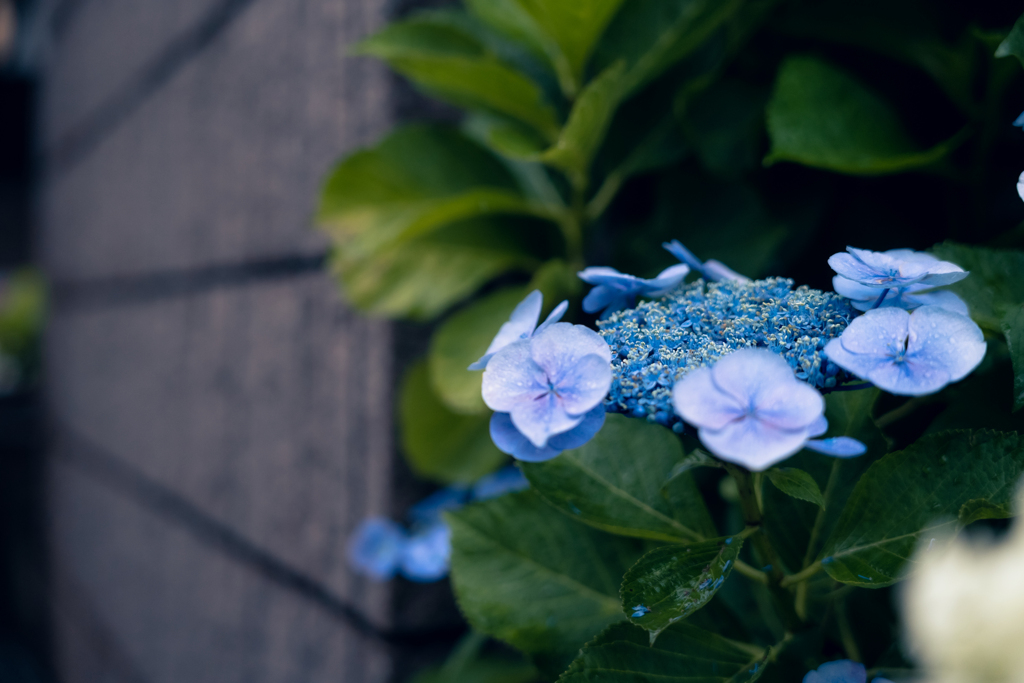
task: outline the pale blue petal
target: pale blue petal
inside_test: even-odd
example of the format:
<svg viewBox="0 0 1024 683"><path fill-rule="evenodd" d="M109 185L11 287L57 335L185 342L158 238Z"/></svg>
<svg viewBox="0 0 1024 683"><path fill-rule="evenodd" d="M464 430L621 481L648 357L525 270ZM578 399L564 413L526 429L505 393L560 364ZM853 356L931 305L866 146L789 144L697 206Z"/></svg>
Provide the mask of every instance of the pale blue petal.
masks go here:
<svg viewBox="0 0 1024 683"><path fill-rule="evenodd" d="M888 384L892 382L885 374L897 365L889 355L875 354L860 354L852 353L844 348L840 338L829 340L824 349L824 353L830 360L857 377L871 382L880 388L890 391L890 389L878 383L877 379Z"/></svg>
<svg viewBox="0 0 1024 683"><path fill-rule="evenodd" d="M478 501L491 499L509 493L523 490L529 487L529 483L520 469L512 464L482 477L475 482L472 488L472 499ZM511 421L507 420L508 425L511 426Z"/></svg>
<svg viewBox="0 0 1024 683"><path fill-rule="evenodd" d="M940 369L949 375L948 381L958 381L971 372L983 359L987 348L982 331L970 318L936 306L922 306L911 315L909 327L910 333L907 349L907 361L923 368Z"/></svg>
<svg viewBox="0 0 1024 683"><path fill-rule="evenodd" d="M881 295L881 290L876 287L870 287L840 275L833 276L833 289L840 295L857 302L869 302L872 304Z"/></svg>
<svg viewBox="0 0 1024 683"><path fill-rule="evenodd" d="M839 660L823 664L815 671L808 672L803 679L803 683L866 683L867 675L864 665L850 660Z"/></svg>
<svg viewBox="0 0 1024 683"><path fill-rule="evenodd" d="M825 416L821 415L807 428L808 436L811 437L815 437L820 436L826 433L828 429L828 422Z"/></svg>
<svg viewBox="0 0 1024 683"><path fill-rule="evenodd" d="M1018 127L1024 128L1024 112L1022 112L1014 121L1012 125Z"/></svg>
<svg viewBox="0 0 1024 683"><path fill-rule="evenodd" d="M944 369L934 367L907 359L903 363L891 362L884 364L880 363L876 369L869 373L867 379L881 389L897 395L920 396L934 393L950 382L950 374Z"/></svg>
<svg viewBox="0 0 1024 683"><path fill-rule="evenodd" d="M432 582L444 578L448 573L451 550L450 531L446 523L439 522L413 535L405 544L401 558L401 569L403 576L412 581L421 582Z"/></svg>
<svg viewBox="0 0 1024 683"><path fill-rule="evenodd" d="M714 259L710 259L704 263L703 272L707 279L718 282L725 281L746 282L750 282L750 278L738 273L719 261Z"/></svg>
<svg viewBox="0 0 1024 683"><path fill-rule="evenodd" d="M816 424L823 415L825 407L824 399L816 389L807 384L796 379L791 372L788 380L762 386L754 398L755 415L762 420L784 430L809 429ZM788 370L789 365L779 357Z"/></svg>
<svg viewBox="0 0 1024 683"><path fill-rule="evenodd" d="M564 433L553 436L548 440L548 446L559 451L574 449L582 446L594 437L604 425L606 413L603 405L599 405L584 415L584 419L574 428Z"/></svg>
<svg viewBox="0 0 1024 683"><path fill-rule="evenodd" d="M867 449L863 443L850 437L844 436L840 436L821 440L815 439L808 440L805 445L806 448L832 457L843 458L855 457L864 454Z"/></svg>
<svg viewBox="0 0 1024 683"><path fill-rule="evenodd" d="M464 485L455 485L439 490L412 506L407 513L410 520L416 523L428 524L440 521L442 512L458 509L467 503L469 495L469 487Z"/></svg>
<svg viewBox="0 0 1024 683"><path fill-rule="evenodd" d="M677 287L690 271L690 267L685 264L677 264L664 270L652 279L644 281L644 287L642 292L645 296L654 297L660 296Z"/></svg>
<svg viewBox="0 0 1024 683"><path fill-rule="evenodd" d="M602 318L606 317L615 312L629 307L635 298L635 294L626 293L619 289L603 285L599 285L592 289L583 300L582 307L585 312L593 314L601 312Z"/></svg>
<svg viewBox="0 0 1024 683"><path fill-rule="evenodd" d="M962 280L968 276L969 272L964 270L957 265L947 262L941 262L931 267L930 272L918 280L923 284L933 287L948 285Z"/></svg>
<svg viewBox="0 0 1024 683"><path fill-rule="evenodd" d="M503 324L487 349L486 353L492 355L509 344L527 338L534 330L538 322L542 305L542 293L538 290L534 290L529 294L516 306L507 322Z"/></svg>
<svg viewBox="0 0 1024 683"><path fill-rule="evenodd" d="M472 371L476 371L483 370L486 368L489 361L494 355L489 353L484 355L479 359L467 367L467 370Z"/></svg>
<svg viewBox="0 0 1024 683"><path fill-rule="evenodd" d="M538 334L551 325L559 322L567 310L568 306L568 300L563 300L560 304L553 309L545 320L532 334Z"/></svg>
<svg viewBox="0 0 1024 683"><path fill-rule="evenodd" d="M948 290L927 291L922 293L917 292L929 289L930 285L916 285L909 288L903 295L903 300L907 303L903 307L910 310L927 305L933 305L964 316L969 316L969 306L957 294Z"/></svg>
<svg viewBox="0 0 1024 683"><path fill-rule="evenodd" d="M587 412L602 402L611 386L613 375L610 363L602 357L592 354L582 358L573 365L562 370L561 374L550 378L562 407L571 415L579 415Z"/></svg>
<svg viewBox="0 0 1024 683"><path fill-rule="evenodd" d="M1023 201L1024 199L1024 172L1022 172L1018 178L1017 184L1017 188L1018 194Z"/></svg>
<svg viewBox="0 0 1024 683"><path fill-rule="evenodd" d="M790 366L781 356L764 348L743 348L726 355L716 362L712 368L712 378L715 384L720 390L733 396L740 405L748 406L752 409L756 407L759 395L770 393L774 396L773 390L777 385L788 386L797 382ZM803 424L807 424L814 418L812 417Z"/></svg>
<svg viewBox="0 0 1024 683"><path fill-rule="evenodd" d="M867 286L878 287L884 287L891 286L891 276L884 276L876 263L868 264L855 257L853 253L840 252L829 257L828 263L837 274ZM896 267L891 263L892 259L886 256L887 261L885 266L888 271L896 272ZM852 252L853 248L848 248Z"/></svg>
<svg viewBox="0 0 1024 683"><path fill-rule="evenodd" d="M514 425L536 448L543 448L547 443L550 437L567 431L578 425L583 419L583 415L570 415L563 407L560 400L551 392L543 396L529 401L525 401L515 404L509 412Z"/></svg>
<svg viewBox="0 0 1024 683"><path fill-rule="evenodd" d="M489 408L501 412L510 412L513 406L524 401L529 401L547 392L548 388L547 378L542 368L533 361L530 355L530 340L523 340L505 347L491 358L484 372L482 382L482 397Z"/></svg>
<svg viewBox="0 0 1024 683"><path fill-rule="evenodd" d="M347 556L350 566L359 573L377 580L386 580L392 578L397 571L406 541L406 534L400 525L386 518L376 517L364 520L351 536L347 545Z"/></svg>
<svg viewBox="0 0 1024 683"><path fill-rule="evenodd" d="M674 385L672 392L673 406L677 414L687 422L699 428L720 429L745 414L748 405L731 395L720 391L713 381L711 369L706 367L696 369L688 373Z"/></svg>
<svg viewBox="0 0 1024 683"><path fill-rule="evenodd" d="M693 269L699 271L703 270L703 263L691 252L677 240L672 240L671 242L663 243L663 247L679 260L685 264L689 265Z"/></svg>
<svg viewBox="0 0 1024 683"><path fill-rule="evenodd" d="M640 279L638 277L623 273L613 268L602 266L591 266L577 273L578 277L586 283L594 285L604 285L622 289L628 289Z"/></svg>
<svg viewBox="0 0 1024 683"><path fill-rule="evenodd" d="M890 680L885 678L879 677L877 677L872 680L872 683L894 683Z"/></svg>
<svg viewBox="0 0 1024 683"><path fill-rule="evenodd" d="M557 323L548 327L541 333L534 336L529 342L531 357L551 378L557 378L567 369L572 367L584 357L591 354L596 355L610 363L611 359L611 351L607 343L601 335L585 326L566 323Z"/></svg>
<svg viewBox="0 0 1024 683"><path fill-rule="evenodd" d="M910 314L902 309L894 308L880 308L868 311L863 315L853 320L839 338L843 349L855 354L867 354L879 356L887 356L899 353L904 348L909 331Z"/></svg>
<svg viewBox="0 0 1024 683"><path fill-rule="evenodd" d="M701 442L713 453L724 460L742 465L753 471L762 471L800 450L807 439L807 430L782 430L751 415L729 423L719 430L701 429L697 433Z"/></svg>
<svg viewBox="0 0 1024 683"><path fill-rule="evenodd" d="M490 421L490 435L497 448L503 452L514 457L519 460L530 462L540 462L552 459L561 452L549 446L537 448L520 432L516 429L508 413L494 413Z"/></svg>

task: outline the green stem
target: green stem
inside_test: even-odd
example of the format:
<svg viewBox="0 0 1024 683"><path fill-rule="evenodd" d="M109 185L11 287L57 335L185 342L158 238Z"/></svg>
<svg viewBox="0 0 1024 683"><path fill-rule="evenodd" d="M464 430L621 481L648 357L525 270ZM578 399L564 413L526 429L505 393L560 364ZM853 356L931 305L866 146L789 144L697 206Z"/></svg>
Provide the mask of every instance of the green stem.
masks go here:
<svg viewBox="0 0 1024 683"><path fill-rule="evenodd" d="M788 631L792 632L800 629L802 622L796 613L792 594L782 587L781 583L785 576L781 568L781 563L775 550L762 528L759 533L754 533L751 538L755 554L759 560L771 566L768 572L768 589L774 606L783 624ZM736 481L739 493L741 509L746 525L760 529L763 518L754 488L753 479L750 472L744 468L727 463L726 468Z"/></svg>
<svg viewBox="0 0 1024 683"><path fill-rule="evenodd" d="M834 488L838 485L842 460L834 459L823 497L826 502L826 506L818 510L805 553L802 564L804 568L810 567L816 550L817 542L823 528L826 509ZM807 610L808 586L806 582L799 582L796 591L795 608L797 613L802 619L806 618ZM821 566L819 562L817 566L820 570Z"/></svg>
<svg viewBox="0 0 1024 683"><path fill-rule="evenodd" d="M781 587L788 587L797 584L801 584L821 571L823 567L820 563L815 563L806 567L800 572L790 575L784 577L780 583Z"/></svg>
<svg viewBox="0 0 1024 683"><path fill-rule="evenodd" d="M734 570L738 573L754 581L763 585L768 585L769 581L768 575L764 572L759 570L740 560L736 560L734 563Z"/></svg>
<svg viewBox="0 0 1024 683"><path fill-rule="evenodd" d="M844 598L836 602L835 607L836 619L841 641L848 658L857 662L862 662L863 660L856 641L853 632L846 610L846 603Z"/></svg>

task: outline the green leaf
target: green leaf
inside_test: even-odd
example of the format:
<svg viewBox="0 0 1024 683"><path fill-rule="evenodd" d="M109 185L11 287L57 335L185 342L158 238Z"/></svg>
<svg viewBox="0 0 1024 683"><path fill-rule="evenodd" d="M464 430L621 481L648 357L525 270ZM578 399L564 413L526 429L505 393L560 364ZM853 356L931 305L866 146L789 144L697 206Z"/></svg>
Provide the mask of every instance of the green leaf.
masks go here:
<svg viewBox="0 0 1024 683"><path fill-rule="evenodd" d="M824 508L792 497L773 486L763 486L764 528L789 570L795 572L809 565L816 557L835 525L861 475L888 450L888 443L874 423L871 412L880 393L876 388L855 391L833 392L826 396L826 417L830 423L826 437L848 436L858 439L868 447L868 452L859 457L846 459L829 458L805 449L786 462L808 473L822 492Z"/></svg>
<svg viewBox="0 0 1024 683"><path fill-rule="evenodd" d="M627 623L612 625L586 646L559 679L557 683L653 683L752 683L763 673L770 650L735 642L684 623L676 624L665 630L653 645L649 643L647 631Z"/></svg>
<svg viewBox="0 0 1024 683"><path fill-rule="evenodd" d="M461 610L474 628L510 644L529 654L538 665L547 670L562 671L582 645L607 625L624 619L618 594L621 577L640 555L633 542L600 533L552 511L533 491L524 491L470 506L446 516L452 531L452 584Z"/></svg>
<svg viewBox="0 0 1024 683"><path fill-rule="evenodd" d="M823 509L825 505L825 500L816 481L807 472L794 468L788 467L786 468L772 468L766 472L768 479L781 491L792 497L812 503Z"/></svg>
<svg viewBox="0 0 1024 683"><path fill-rule="evenodd" d="M932 253L940 259L953 262L971 273L969 277L948 287L963 298L970 308L971 317L981 326L995 333L1002 333L1001 322L1014 306L1024 303L1024 278L1020 277L1024 270L1024 251L1005 249L993 249L946 242L932 247Z"/></svg>
<svg viewBox="0 0 1024 683"><path fill-rule="evenodd" d="M1008 36L1000 43L995 52L994 57L1001 58L1011 56L1015 56L1024 66L1024 15L1022 15L1015 23Z"/></svg>
<svg viewBox="0 0 1024 683"><path fill-rule="evenodd" d="M664 72L667 68L695 51L717 30L736 14L743 5L741 0L631 0L624 4L604 35L596 51L594 61L597 68L602 69L622 60L626 67L622 80L623 96L631 94Z"/></svg>
<svg viewBox="0 0 1024 683"><path fill-rule="evenodd" d="M760 89L737 80L723 80L712 85L695 98L681 98L685 103L685 110L681 117L682 128L705 168L720 177L734 179L756 168L762 143L766 94Z"/></svg>
<svg viewBox="0 0 1024 683"><path fill-rule="evenodd" d="M564 452L556 458L542 463L522 463L522 468L534 490L553 506L584 523L614 534L671 541L701 540L706 523L700 514L690 518L676 519L667 500L661 494L661 488L675 465L684 456L678 438L665 427L610 413L601 432L581 448Z"/></svg>
<svg viewBox="0 0 1024 683"><path fill-rule="evenodd" d="M489 433L489 416L464 416L453 413L434 395L430 385L426 363L420 361L408 371L400 391L399 414L403 450L411 467L418 475L445 484L457 482L470 483L501 466L508 459L492 443Z"/></svg>
<svg viewBox="0 0 1024 683"><path fill-rule="evenodd" d="M545 57L555 72L566 95L572 97L579 91L585 66L596 43L623 0L467 0L467 6L471 12L500 31L531 46L534 52Z"/></svg>
<svg viewBox="0 0 1024 683"><path fill-rule="evenodd" d="M644 555L624 576L621 591L623 609L631 622L649 631L652 644L667 627L689 616L707 604L728 577L743 545L743 535L721 538L687 545L670 545L655 549Z"/></svg>
<svg viewBox="0 0 1024 683"><path fill-rule="evenodd" d="M539 683L539 672L525 661L505 655L482 654L481 650L488 640L486 636L471 630L458 643L442 666L428 669L417 674L409 683Z"/></svg>
<svg viewBox="0 0 1024 683"><path fill-rule="evenodd" d="M3 284L2 301L0 305L0 349L3 353L18 359L23 374L29 374L35 370L39 360L39 342L43 327L46 308L46 287L42 276L36 269L28 267L20 269L9 275Z"/></svg>
<svg viewBox="0 0 1024 683"><path fill-rule="evenodd" d="M388 26L380 32L360 43L356 49L358 53L379 57L428 93L458 106L497 112L529 125L551 141L560 129L553 106L544 101L542 90L531 79L499 60L480 40L448 18L448 13L428 12Z"/></svg>
<svg viewBox="0 0 1024 683"><path fill-rule="evenodd" d="M342 249L335 249L330 264L333 273L343 282L346 297L359 308L378 314L422 320L430 320L498 275L511 270L528 270L536 265L536 259L520 250L519 240L522 231L518 225L507 226L493 219L476 219L443 227L429 235L407 241L397 246L378 252L372 257L354 258Z"/></svg>
<svg viewBox="0 0 1024 683"><path fill-rule="evenodd" d="M820 557L829 575L841 582L867 587L883 587L900 580L907 571L906 564L922 536L935 536L957 530L958 519L967 504L966 519L976 518L979 509L984 509L988 517L1001 507L1009 515L1017 484L1024 469L1024 441L1018 434L983 430L947 432L922 438L905 450L889 454L871 466L858 483Z"/></svg>
<svg viewBox="0 0 1024 683"><path fill-rule="evenodd" d="M717 531L706 506L702 495L692 475L688 470L697 465L690 465L682 470L678 464L673 470L672 477L661 487L661 495L667 501L673 518L680 521L684 521L699 535L706 538L712 538L718 535Z"/></svg>
<svg viewBox="0 0 1024 683"><path fill-rule="evenodd" d="M768 165L784 160L848 174L873 175L900 172L932 165L941 159L959 142L959 138L942 143L928 150L922 150L909 136L895 113L886 102L845 72L826 62L810 57L789 57L781 66L767 111L767 121L771 150L763 162Z"/></svg>
<svg viewBox="0 0 1024 683"><path fill-rule="evenodd" d="M1014 411L1020 410L1024 405L1024 306L1018 306L1007 313L1002 322L1002 326L1009 350L1012 362L1014 374Z"/></svg>

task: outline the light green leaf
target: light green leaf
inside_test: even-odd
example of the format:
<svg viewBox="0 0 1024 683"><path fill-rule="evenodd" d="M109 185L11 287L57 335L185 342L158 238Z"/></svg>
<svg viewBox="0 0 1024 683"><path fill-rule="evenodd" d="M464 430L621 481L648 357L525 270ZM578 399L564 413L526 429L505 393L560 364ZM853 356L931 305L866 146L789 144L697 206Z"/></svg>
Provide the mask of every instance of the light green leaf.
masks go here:
<svg viewBox="0 0 1024 683"><path fill-rule="evenodd" d="M932 248L932 253L941 259L952 262L971 272L970 276L948 288L963 298L969 306L971 317L981 326L995 333L1002 333L1001 322L1014 306L1024 303L1024 257L1024 251L1005 249L995 249L945 242Z"/></svg>
<svg viewBox="0 0 1024 683"><path fill-rule="evenodd" d="M771 149L764 161L766 165L787 161L849 174L872 175L901 172L935 164L959 143L958 137L924 151L911 139L891 107L873 92L842 70L816 58L800 56L787 58L781 66L767 111L767 120Z"/></svg>
<svg viewBox="0 0 1024 683"><path fill-rule="evenodd" d="M403 451L412 469L420 476L445 484L458 482L470 483L501 466L508 459L492 443L489 433L489 416L464 416L453 413L434 395L429 381L426 363L420 361L410 369L405 378L400 392L399 415Z"/></svg>
<svg viewBox="0 0 1024 683"><path fill-rule="evenodd" d="M991 517L1001 508L1008 515L1024 465L1024 439L1017 434L983 430L949 432L921 438L907 449L887 455L870 467L857 484L835 528L820 555L829 575L840 582L867 587L883 587L900 580L908 571L906 564L921 538L955 531L962 511L967 520L976 519L981 509L984 516Z"/></svg>
<svg viewBox="0 0 1024 683"><path fill-rule="evenodd" d="M744 3L740 0L631 0L624 4L598 45L594 59L595 66L601 70L621 60L626 67L622 82L624 96L631 94L660 75L668 68L701 47L710 36L736 15Z"/></svg>
<svg viewBox="0 0 1024 683"><path fill-rule="evenodd" d="M768 479L781 491L792 497L812 503L823 509L825 505L825 500L817 483L808 473L796 468L788 467L786 468L771 468L766 473Z"/></svg>
<svg viewBox="0 0 1024 683"><path fill-rule="evenodd" d="M522 463L522 469L534 490L555 507L582 522L614 534L671 541L701 541L706 524L706 511L698 499L692 506L701 511L692 518L677 519L673 514L683 508L673 509L661 494L661 488L675 465L684 456L678 438L665 427L610 413L601 432L581 448L564 452L556 458L542 463Z"/></svg>
<svg viewBox="0 0 1024 683"><path fill-rule="evenodd" d="M556 672L563 670L582 645L607 625L624 619L618 594L622 576L640 555L633 542L598 532L555 512L531 490L468 506L458 512L445 515L452 529L452 584L461 610L474 628L510 644L529 654L542 669Z"/></svg>
<svg viewBox="0 0 1024 683"><path fill-rule="evenodd" d="M333 252L330 264L333 273L343 282L345 296L361 309L388 316L427 320L433 319L453 304L469 296L481 286L495 277L510 270L529 270L536 266L536 259L520 250L518 226L506 226L492 219L476 219L443 227L429 235L411 240L377 253L372 257L353 257L340 247Z"/></svg>
<svg viewBox="0 0 1024 683"><path fill-rule="evenodd" d="M396 130L375 147L357 152L343 160L331 173L322 192L317 221L349 259L367 258L386 248L463 220L491 214L515 214L536 215L540 211L523 199L514 179L497 158L456 130L435 126L413 125Z"/></svg>
<svg viewBox="0 0 1024 683"><path fill-rule="evenodd" d="M872 411L880 392L875 388L853 391L832 392L826 396L826 417L830 423L826 437L848 436L858 439L868 447L868 452L859 457L846 459L830 458L808 450L802 451L785 462L808 473L822 492L824 509L790 496L773 486L764 486L762 490L764 510L764 527L788 569L794 573L809 565L816 557L835 525L861 475L888 450L888 442L873 422Z"/></svg>
<svg viewBox="0 0 1024 683"><path fill-rule="evenodd" d="M1020 410L1024 405L1024 306L1018 306L1007 313L1002 322L1002 326L1009 350L1014 372L1014 411Z"/></svg>
<svg viewBox="0 0 1024 683"><path fill-rule="evenodd" d="M1011 56L1015 56L1024 66L1024 15L1022 15L1015 23L1008 36L1000 43L995 52L995 57L999 58Z"/></svg>
<svg viewBox="0 0 1024 683"><path fill-rule="evenodd" d="M375 56L388 62L391 66L430 94L456 105L468 108L478 108L503 114L532 127L549 140L554 140L560 127L553 107L544 100L542 91L531 79L498 59L480 40L448 18L448 13L428 12L388 26L380 32L360 43L356 49L357 53Z"/></svg>
<svg viewBox="0 0 1024 683"><path fill-rule="evenodd" d="M707 604L728 577L743 545L744 536L734 536L685 545L671 545L654 549L643 556L624 576L621 591L623 609L631 622L649 631L652 643L667 627L689 616Z"/></svg>
<svg viewBox="0 0 1024 683"><path fill-rule="evenodd" d="M543 56L550 62L566 95L572 98L578 92L583 79L583 72L595 44L623 0L467 0L467 6L474 15L506 34L531 46L535 53Z"/></svg>
<svg viewBox="0 0 1024 683"><path fill-rule="evenodd" d="M667 628L652 646L646 631L629 623L612 625L586 646L559 679L557 683L653 683L751 683L759 678L765 668L770 650L735 642L684 623Z"/></svg>
<svg viewBox="0 0 1024 683"><path fill-rule="evenodd" d="M465 414L482 414L488 412L481 396L482 372L466 370L468 366L481 357L503 323L507 321L512 311L527 293L522 287L501 289L470 305L451 316L438 328L432 338L428 357L431 381L438 395L447 407L455 412Z"/></svg>
<svg viewBox="0 0 1024 683"><path fill-rule="evenodd" d="M563 170L578 187L585 184L590 164L602 141L623 94L621 80L623 72L622 63L611 66L587 84L574 104L567 121L556 143L539 157L544 163Z"/></svg>

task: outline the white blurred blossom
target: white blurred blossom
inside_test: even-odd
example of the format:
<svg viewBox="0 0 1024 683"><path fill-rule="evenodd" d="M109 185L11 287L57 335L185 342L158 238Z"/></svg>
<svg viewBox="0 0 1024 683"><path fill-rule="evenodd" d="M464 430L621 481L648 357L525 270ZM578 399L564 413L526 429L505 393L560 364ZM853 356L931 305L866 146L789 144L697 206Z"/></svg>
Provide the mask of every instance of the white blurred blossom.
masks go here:
<svg viewBox="0 0 1024 683"><path fill-rule="evenodd" d="M985 543L976 539L930 540L921 547L916 557L918 568L907 583L904 595L904 615L908 645L930 683L1024 683L1024 523L1017 522L1006 538L997 543Z"/></svg>

